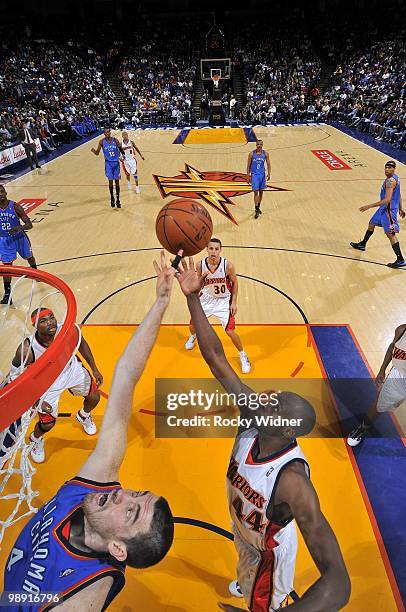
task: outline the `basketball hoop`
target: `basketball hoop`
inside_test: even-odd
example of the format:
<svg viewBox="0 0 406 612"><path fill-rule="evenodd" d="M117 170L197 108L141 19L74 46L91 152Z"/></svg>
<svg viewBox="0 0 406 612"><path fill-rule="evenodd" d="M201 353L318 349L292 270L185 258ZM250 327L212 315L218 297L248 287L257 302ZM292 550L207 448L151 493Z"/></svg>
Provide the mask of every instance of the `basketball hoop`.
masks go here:
<svg viewBox="0 0 406 612"><path fill-rule="evenodd" d="M220 80L220 76L218 75L214 75L211 77L213 82L214 88L214 89L218 89Z"/></svg>
<svg viewBox="0 0 406 612"><path fill-rule="evenodd" d="M8 304L4 306L4 313L0 308L0 336L1 340L0 369L0 501L14 500L14 505L7 504L8 517L4 518L5 513L0 512L0 543L3 537L5 529L22 518L36 512L36 508L31 504L33 499L39 493L32 490L31 482L35 470L29 461L30 442L26 443L26 434L32 420L37 413L33 406L50 387L70 362L80 343L81 335L75 323L77 312L76 302L72 291L62 280L46 272L29 268L13 266L0 266L0 276L11 276L14 280ZM21 360L16 377L11 382L8 372L18 346L23 345L25 338L32 342L36 329L31 323L31 312L46 305L56 313L57 318L63 323L50 347L32 364L27 368L26 363L27 357ZM19 512L24 501L27 505L27 510L23 513Z"/></svg>

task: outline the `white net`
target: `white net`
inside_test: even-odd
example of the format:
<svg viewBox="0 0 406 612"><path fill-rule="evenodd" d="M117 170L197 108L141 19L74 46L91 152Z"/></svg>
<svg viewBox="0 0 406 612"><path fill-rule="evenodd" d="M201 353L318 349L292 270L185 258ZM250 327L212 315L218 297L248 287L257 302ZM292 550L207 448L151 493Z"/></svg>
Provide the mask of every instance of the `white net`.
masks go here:
<svg viewBox="0 0 406 612"><path fill-rule="evenodd" d="M31 406L15 422L11 419L10 425L0 433L0 544L6 529L18 521L37 511L32 502L39 493L33 487L33 476L36 471L30 460L31 445L28 436L31 425L37 414L37 410ZM11 295L8 304L0 307L0 397L10 379L10 368L19 346L23 347L25 340L32 341L36 331L36 320L34 327L31 321L31 313L37 309L46 307L53 311L59 323L64 321L67 309L66 298L62 292L47 284L25 276L13 278ZM17 364L14 360L13 379L25 370L29 352L20 350L21 358ZM79 330L77 347L80 342L80 332ZM55 380L50 379L50 386Z"/></svg>

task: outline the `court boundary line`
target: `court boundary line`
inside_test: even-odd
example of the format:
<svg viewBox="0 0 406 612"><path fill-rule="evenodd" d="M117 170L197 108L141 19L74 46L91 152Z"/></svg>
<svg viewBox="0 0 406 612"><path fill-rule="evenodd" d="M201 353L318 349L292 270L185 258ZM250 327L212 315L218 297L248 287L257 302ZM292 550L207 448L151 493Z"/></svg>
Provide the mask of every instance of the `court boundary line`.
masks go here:
<svg viewBox="0 0 406 612"><path fill-rule="evenodd" d="M381 556L382 560L392 591L395 602L400 612L404 609L399 587L395 577L394 572L389 557L370 498L365 485L357 459L352 448L346 443L345 439L342 439L354 472L367 512ZM330 377L328 376L321 357L318 346L313 334L313 330L309 329L313 338L315 354L319 362L319 365L326 381L330 381ZM334 393L329 383L327 387L332 402L339 417L340 414ZM354 342L355 348L363 360L362 354L358 350L358 345ZM349 330L350 327L348 323L345 327ZM352 340L354 334L350 334Z"/></svg>

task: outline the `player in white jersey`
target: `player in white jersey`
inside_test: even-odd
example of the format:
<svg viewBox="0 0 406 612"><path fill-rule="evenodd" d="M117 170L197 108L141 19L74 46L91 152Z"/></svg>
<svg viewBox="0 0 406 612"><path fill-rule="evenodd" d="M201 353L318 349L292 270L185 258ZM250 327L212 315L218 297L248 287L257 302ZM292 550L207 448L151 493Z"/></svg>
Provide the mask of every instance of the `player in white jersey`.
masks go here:
<svg viewBox="0 0 406 612"><path fill-rule="evenodd" d="M82 337L78 350L91 368L94 379L76 356L72 358L68 365L36 403L39 419L30 437L31 444L31 458L37 463L45 462L44 435L54 427L58 413L58 406L60 397L65 390L69 390L73 395L84 396L83 408L77 412L76 417L87 434L94 435L97 431L91 412L97 405L100 399L98 388L103 383L103 378L97 367L91 350L86 340ZM26 339L23 344L23 348L19 346L13 359L10 374L10 381L19 376L21 363L27 367L40 357L53 342L61 326L57 322L52 309L42 308L33 312L31 316L32 324L38 326L33 340Z"/></svg>
<svg viewBox="0 0 406 612"><path fill-rule="evenodd" d="M367 435L371 426L381 413L396 410L406 399L406 324L402 324L396 328L394 338L388 347L383 362L376 378L377 385L380 390L377 400L372 406L364 418L361 424L355 428L349 435L346 442L353 447L361 443ZM386 370L392 360L392 368L386 378Z"/></svg>
<svg viewBox="0 0 406 612"><path fill-rule="evenodd" d="M130 140L126 131L123 131L122 136L122 140L121 145L124 152L124 156L121 160L122 165L127 181L127 185L128 189L131 189L131 176L133 176L135 181L136 187L136 193L140 193L140 190L138 178L137 161L135 156L135 152L139 154L142 160L145 160L141 152L132 140Z"/></svg>
<svg viewBox="0 0 406 612"><path fill-rule="evenodd" d="M322 612L339 610L349 601L350 581L335 535L321 511L317 494L310 481L307 463L295 440L296 436L305 435L314 427L315 415L312 406L301 396L288 392L267 392L266 401L253 413L252 398L259 396L241 381L228 362L221 343L204 312L199 297L202 280L190 257L189 264L182 262L176 275L187 301L201 351L213 374L227 392L237 398L242 417L253 418L255 425L247 429L240 429L233 449L227 476L227 490L236 548L238 553L238 582L250 612L269 612L285 606L293 589L293 577L297 543L294 519L297 523L311 555L321 574L297 602L289 605L289 609L305 612ZM279 416L290 422L280 427L265 425L256 419ZM230 612L241 608L221 603L222 609Z"/></svg>
<svg viewBox="0 0 406 612"><path fill-rule="evenodd" d="M208 244L207 249L208 256L203 260L197 263L197 269L204 278L200 296L202 306L207 318L214 316L218 319L239 353L242 372L245 374L250 372L251 365L240 338L235 329L235 317L237 310L238 283L234 266L231 262L221 256L222 244L218 238L212 238ZM194 349L196 338L196 333L192 322L190 322L190 336L185 344L185 348L189 350Z"/></svg>

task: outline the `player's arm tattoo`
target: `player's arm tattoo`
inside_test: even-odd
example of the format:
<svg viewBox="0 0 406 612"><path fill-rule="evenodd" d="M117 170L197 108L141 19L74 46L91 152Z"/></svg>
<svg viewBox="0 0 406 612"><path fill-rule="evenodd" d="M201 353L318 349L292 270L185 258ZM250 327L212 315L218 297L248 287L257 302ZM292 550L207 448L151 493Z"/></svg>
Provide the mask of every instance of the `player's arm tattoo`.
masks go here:
<svg viewBox="0 0 406 612"><path fill-rule="evenodd" d="M296 467L292 466L287 468L283 471L279 481L275 498L275 504L287 503L289 506L303 536L308 549L321 575L303 595L296 607L304 612L324 612L328 610L340 610L345 606L349 599L351 588L349 577L335 534L321 511L318 496L312 484L307 475Z"/></svg>
<svg viewBox="0 0 406 612"><path fill-rule="evenodd" d="M23 231L24 231L32 229L33 226L31 221L20 204L15 204L14 208L17 215L23 222L25 224L20 228L22 232Z"/></svg>

